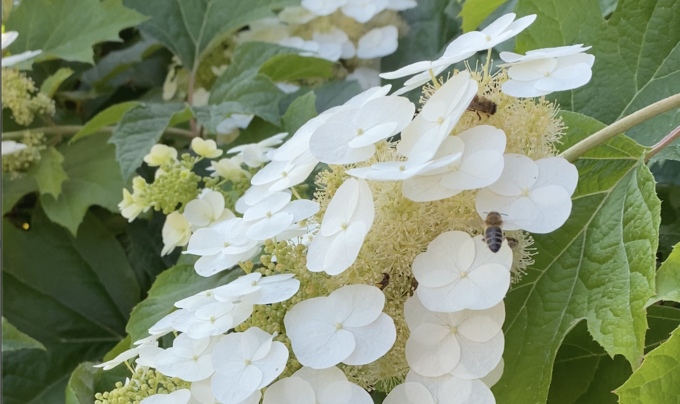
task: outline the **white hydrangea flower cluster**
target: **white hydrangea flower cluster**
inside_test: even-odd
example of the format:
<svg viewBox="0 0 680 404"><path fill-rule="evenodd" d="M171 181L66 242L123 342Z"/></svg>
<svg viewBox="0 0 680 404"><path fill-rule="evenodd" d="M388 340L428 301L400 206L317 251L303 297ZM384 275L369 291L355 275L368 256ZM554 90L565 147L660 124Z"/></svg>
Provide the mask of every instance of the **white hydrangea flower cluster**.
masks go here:
<svg viewBox="0 0 680 404"><path fill-rule="evenodd" d="M413 119L416 107L405 98L389 93L390 86L372 88L308 121L283 145L283 134L260 143L233 149L240 163L265 164L250 180L251 186L235 205L240 217L225 209L218 192L207 191L186 206L181 227L169 224L166 246L188 244L187 252L201 257L194 266L198 274L206 277L251 259L268 240L310 239L304 270L297 278L284 267L277 276L252 272L228 284L176 302L177 309L149 329L149 337L136 343L137 347L100 366L109 368L139 355L137 366L152 366L165 375L191 382L190 394L175 392L164 401L152 396L143 403L259 403L371 403L369 393L347 380L346 369L375 363L393 348L399 336L394 317L385 313L389 303L381 285L346 284L315 297L300 299L299 291L313 288L311 283L300 286L314 275L328 282L343 275L355 263L377 217L373 189L387 182L399 184L400 197L419 204L430 204L470 191L481 221L492 214L502 219L502 229L549 233L565 224L579 176L574 165L557 156L533 160L524 154L506 153L511 138L500 128L480 123L466 130L455 129L479 93L478 83L468 71L458 72L445 82L435 75L465 55L487 49L519 33L535 19L533 15L516 20L510 13L480 32L466 34L453 42L441 60L420 62L385 76L417 75L399 92L408 91L426 75L432 80L423 107ZM402 309L408 330L404 355L410 369L404 383L393 388L385 400L387 404L452 402L468 404L490 404L496 402L490 388L501 377L503 366L505 308L503 300L509 288L515 254L497 223L489 221L485 236L462 231L442 231L409 263L415 284ZM513 97L516 92L563 90L583 85L582 70L593 62L581 46L532 51L525 56L504 56L511 64L502 91ZM235 332L253 315L256 305L291 303L282 318L298 371L273 383L290 364L288 348L271 334L252 325L243 332ZM320 203L299 198L296 187L308 178L319 163L342 166L345 174L319 216ZM192 147L201 156L219 156L214 143L200 141ZM170 349L158 348L157 338L170 332L179 333ZM397 161L376 161L379 148L389 148ZM165 150L156 150L159 159L173 157ZM569 65L579 72L579 81L571 75ZM338 1L336 8L352 4Z"/></svg>

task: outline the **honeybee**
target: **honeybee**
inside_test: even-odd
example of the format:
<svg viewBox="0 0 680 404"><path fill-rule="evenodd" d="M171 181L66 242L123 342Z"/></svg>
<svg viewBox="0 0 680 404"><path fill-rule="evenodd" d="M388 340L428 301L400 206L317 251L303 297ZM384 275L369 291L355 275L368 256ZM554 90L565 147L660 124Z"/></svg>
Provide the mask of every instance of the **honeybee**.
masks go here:
<svg viewBox="0 0 680 404"><path fill-rule="evenodd" d="M495 253L499 251L502 245L504 238L503 232L501 228L502 222L501 214L497 212L490 212L487 216L485 222L485 234L484 239L487 245L491 251Z"/></svg>
<svg viewBox="0 0 680 404"><path fill-rule="evenodd" d="M496 113L497 107L496 103L486 98L476 95L475 96L467 108L470 111L477 112L477 115L481 121L481 117L478 112L486 113L484 114L492 115Z"/></svg>
<svg viewBox="0 0 680 404"><path fill-rule="evenodd" d="M380 282L375 284L375 286L379 288L380 290L384 290L389 284L390 279L390 275L386 273L383 273L383 278Z"/></svg>

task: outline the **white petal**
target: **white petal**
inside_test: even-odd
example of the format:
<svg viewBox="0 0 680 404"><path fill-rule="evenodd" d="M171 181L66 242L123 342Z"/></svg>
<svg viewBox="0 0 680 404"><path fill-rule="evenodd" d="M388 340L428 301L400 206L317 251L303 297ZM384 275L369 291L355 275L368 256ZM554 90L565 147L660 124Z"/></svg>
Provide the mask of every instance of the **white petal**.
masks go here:
<svg viewBox="0 0 680 404"><path fill-rule="evenodd" d="M501 359L504 347L504 337L501 331L495 337L488 341L482 343L469 340L460 336L458 340L460 345L461 355L459 363L451 372L454 376L466 379L477 379L485 376L491 372L497 365Z"/></svg>
<svg viewBox="0 0 680 404"><path fill-rule="evenodd" d="M218 254L224 247L224 238L218 232L211 228L204 228L196 231L191 237L186 252L191 254L204 256Z"/></svg>
<svg viewBox="0 0 680 404"><path fill-rule="evenodd" d="M391 85L386 85L381 87L374 87L367 90L353 97L344 104L346 106L361 106L373 99L387 95L391 88Z"/></svg>
<svg viewBox="0 0 680 404"><path fill-rule="evenodd" d="M324 263L327 252L336 237L325 237L320 232L314 236L312 241L308 248L306 266L309 271L314 272L324 272Z"/></svg>
<svg viewBox="0 0 680 404"><path fill-rule="evenodd" d="M318 203L310 200L301 199L293 201L286 205L281 211L282 212L293 214L293 221L296 222L306 219L312 216L318 212L320 207Z"/></svg>
<svg viewBox="0 0 680 404"><path fill-rule="evenodd" d="M502 196L492 191L488 188L484 188L479 191L476 198L476 209L481 218L486 218L490 212L497 212L501 214L503 222L502 228L505 230L517 230L521 228L518 226L509 215L515 202L521 197L517 196Z"/></svg>
<svg viewBox="0 0 680 404"><path fill-rule="evenodd" d="M388 395L383 402L383 404L435 404L430 393L426 387L417 383L406 382L395 387Z"/></svg>
<svg viewBox="0 0 680 404"><path fill-rule="evenodd" d="M261 285L261 289L256 294L254 304L271 304L284 301L295 295L299 289L300 285L300 281L296 279L290 279L280 282L264 284ZM285 275L276 275L270 277L283 276Z"/></svg>
<svg viewBox="0 0 680 404"><path fill-rule="evenodd" d="M539 90L535 85L537 81L519 81L511 79L503 83L502 88L503 93L514 97L521 98L530 98L537 97L549 94L551 92L547 91Z"/></svg>
<svg viewBox="0 0 680 404"><path fill-rule="evenodd" d="M461 190L453 190L445 187L441 184L441 180L445 175L424 175L422 176L418 176L405 180L402 185L402 192L405 197L416 202L426 202L439 200L449 198L463 191Z"/></svg>
<svg viewBox="0 0 680 404"><path fill-rule="evenodd" d="M574 192L578 182L578 171L574 165L561 157L550 157L535 161L539 171L538 178L532 188L537 188L549 185L557 185L563 187L571 197Z"/></svg>
<svg viewBox="0 0 680 404"><path fill-rule="evenodd" d="M539 173L538 165L528 157L518 154L504 154L504 169L499 179L493 184L489 186L490 190L500 195L507 196L517 196L522 195L523 191L531 188L536 183Z"/></svg>
<svg viewBox="0 0 680 404"><path fill-rule="evenodd" d="M357 204L357 208L353 214L352 221L363 222L366 227L366 231L368 231L372 225L374 220L375 210L372 192L366 181L362 179L357 180L359 187L359 196Z"/></svg>
<svg viewBox="0 0 680 404"><path fill-rule="evenodd" d="M272 214L278 212L290 202L291 194L287 192L276 192L249 208L244 214L243 219L246 221L253 221L267 216L267 213Z"/></svg>
<svg viewBox="0 0 680 404"><path fill-rule="evenodd" d="M440 183L447 188L459 190L467 190L483 188L497 181L503 172L504 159L502 153L495 150L484 150L476 153L470 156L465 156L461 165L457 170L444 176Z"/></svg>
<svg viewBox="0 0 680 404"><path fill-rule="evenodd" d="M290 213L282 212L272 215L274 216L262 218L251 226L246 233L246 236L251 239L261 241L268 239L272 239L285 230L294 222L294 215Z"/></svg>
<svg viewBox="0 0 680 404"><path fill-rule="evenodd" d="M257 327L251 327L241 334L240 340L241 346L242 358L247 360L256 361L261 359L268 355L272 347L273 339L273 335L268 333Z"/></svg>
<svg viewBox="0 0 680 404"><path fill-rule="evenodd" d="M190 382L202 380L209 377L213 372L212 362L209 355L202 356L194 360L193 358L183 358L175 355L172 349L167 349L156 357L155 362L156 368L165 375L172 377L177 377Z"/></svg>
<svg viewBox="0 0 680 404"><path fill-rule="evenodd" d="M423 324L412 332L406 344L406 356L409 366L415 371L422 375L429 377L437 377L449 372L455 368L460 359L460 347L456 336L447 328L432 324Z"/></svg>
<svg viewBox="0 0 680 404"><path fill-rule="evenodd" d="M385 302L385 297L381 290L376 287L367 285L346 285L330 294L327 301L327 305L333 309L332 316L332 320L343 325L343 327L361 327L366 326L374 322L382 312Z"/></svg>
<svg viewBox="0 0 680 404"><path fill-rule="evenodd" d="M326 303L326 298L321 297L305 300L295 305L284 317L284 322L294 353L301 364L317 369L323 369L336 365L349 356L355 350L355 343L354 338L350 332L337 328L328 316L329 308Z"/></svg>
<svg viewBox="0 0 680 404"><path fill-rule="evenodd" d="M323 393L319 393L319 403L328 404L373 404L373 400L366 390L348 381L338 381L328 386Z"/></svg>
<svg viewBox="0 0 680 404"><path fill-rule="evenodd" d="M472 403L477 404L497 404L493 394L485 384L478 380L467 380L456 378L454 378L445 385L441 394L442 399L439 403L444 404L468 404Z"/></svg>
<svg viewBox="0 0 680 404"><path fill-rule="evenodd" d="M448 373L438 377L425 377L412 370L410 370L407 375L405 381L407 383L417 383L426 387L436 402L442 401L443 397L444 387L455 377Z"/></svg>
<svg viewBox="0 0 680 404"><path fill-rule="evenodd" d="M291 171L287 172L287 174L270 186L269 190L273 192L280 191L292 187L301 183L306 180L317 165L319 161L313 158L310 163L308 159L306 163L296 164Z"/></svg>
<svg viewBox="0 0 680 404"><path fill-rule="evenodd" d="M261 359L254 362L254 365L258 367L262 373L262 379L258 388L263 388L269 385L274 380L284 371L289 355L288 350L282 342L274 341L268 354L268 355Z"/></svg>
<svg viewBox="0 0 680 404"><path fill-rule="evenodd" d="M484 310L468 310L458 313L449 314L449 317L456 317L458 321L453 320L451 323L457 323L456 328L461 335L469 340L477 342L484 342L488 341L497 335L501 330L505 317L505 310L504 303L501 303L491 308Z"/></svg>
<svg viewBox="0 0 680 404"><path fill-rule="evenodd" d="M360 162L369 159L375 152L375 147L369 146L358 148L353 148L349 146L350 142L358 136L357 128L350 124L344 122L335 121L328 122L316 130L310 141L310 149L313 155L321 161L328 164L348 164Z"/></svg>
<svg viewBox="0 0 680 404"><path fill-rule="evenodd" d="M564 91L574 89L583 86L589 82L592 76L592 71L590 66L584 63L580 63L570 67L553 72L550 77L546 77L542 78L536 82L536 88L542 91L547 91L551 92L558 91Z"/></svg>
<svg viewBox="0 0 680 404"><path fill-rule="evenodd" d="M150 404L187 404L191 398L191 394L190 390L186 389L180 389L168 394L155 394L144 399L139 403Z"/></svg>
<svg viewBox="0 0 680 404"><path fill-rule="evenodd" d="M349 148L362 150L364 148L389 137L397 133L396 129L398 124L397 122L389 122L377 125L365 131L359 136L355 136L348 144Z"/></svg>
<svg viewBox="0 0 680 404"><path fill-rule="evenodd" d="M258 368L252 365L244 366L227 368L215 372L212 379L211 388L213 393L220 403L229 404L236 404L246 399L259 389L257 387L262 379L262 373Z"/></svg>
<svg viewBox="0 0 680 404"><path fill-rule="evenodd" d="M550 74L557 65L557 60L553 58L546 58L548 59L543 59L526 62L513 65L508 69L508 75L511 79L523 82L534 81L545 78L545 74Z"/></svg>
<svg viewBox="0 0 680 404"><path fill-rule="evenodd" d="M316 404L316 399L315 392L309 384L308 382L298 377L290 377L279 380L266 390L262 404Z"/></svg>
<svg viewBox="0 0 680 404"><path fill-rule="evenodd" d="M430 323L444 327L448 326L448 315L445 313L438 313L427 310L422 304L416 294L405 301L404 310L405 320L410 330L413 331L423 324Z"/></svg>
<svg viewBox="0 0 680 404"><path fill-rule="evenodd" d="M396 339L396 330L393 320L386 313L381 313L375 321L368 325L361 327L345 327L354 337L356 346L352 354L343 360L343 363L350 365L364 365L372 362L378 359L387 353L392 347Z"/></svg>
<svg viewBox="0 0 680 404"><path fill-rule="evenodd" d="M362 222L353 222L344 230L335 235L333 240L328 249L324 261L324 271L330 275L337 275L341 273L351 266L357 258L363 244L367 231L367 226Z"/></svg>
<svg viewBox="0 0 680 404"><path fill-rule="evenodd" d="M494 386L498 382L502 376L504 369L504 361L501 357L501 359L497 366L487 375L480 379L480 380L490 388Z"/></svg>
<svg viewBox="0 0 680 404"><path fill-rule="evenodd" d="M493 263L499 264L505 267L509 272L513 262L513 254L512 250L508 245L507 241L504 241L499 251L495 253L491 252L483 239L483 236L480 235L473 238L475 244L474 248L475 252L475 258L470 268L476 268L485 265Z"/></svg>
<svg viewBox="0 0 680 404"><path fill-rule="evenodd" d="M359 198L359 182L355 179L349 178L339 187L329 204L323 218L320 234L326 236L330 236L342 231L342 224L346 225L350 223L355 210L356 210Z"/></svg>
<svg viewBox="0 0 680 404"><path fill-rule="evenodd" d="M300 378L308 382L315 393L319 396L323 395L324 391L333 383L343 381L348 381L345 375L338 367L331 367L326 369L318 370L308 367L302 367L291 376L293 377Z"/></svg>
<svg viewBox="0 0 680 404"><path fill-rule="evenodd" d="M556 186L546 186L531 191L530 196L520 198L513 204L509 215L520 228L535 233L543 234L552 232L563 225L568 218L571 212L572 202L567 192L562 187Z"/></svg>

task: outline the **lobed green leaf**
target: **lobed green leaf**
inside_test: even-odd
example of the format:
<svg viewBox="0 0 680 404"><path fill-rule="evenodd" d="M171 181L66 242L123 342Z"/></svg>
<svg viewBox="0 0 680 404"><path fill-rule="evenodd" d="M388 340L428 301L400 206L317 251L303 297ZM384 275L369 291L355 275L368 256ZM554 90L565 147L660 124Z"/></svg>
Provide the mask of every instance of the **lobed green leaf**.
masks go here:
<svg viewBox="0 0 680 404"><path fill-rule="evenodd" d="M114 105L100 112L87 122L74 136L69 143L72 143L82 138L96 133L106 126L117 123L127 111L141 104L139 101L130 101Z"/></svg>
<svg viewBox="0 0 680 404"><path fill-rule="evenodd" d="M610 356L621 354L628 360L633 368L637 367L644 352L644 341L647 324L644 307L654 292L655 254L657 248L660 203L654 191L654 180L643 160L644 148L621 135L591 151L575 162L579 172L579 182L574 196L571 217L561 228L550 234L534 236L537 252L535 264L529 268L521 281L511 289L506 299L507 318L504 326L506 337L504 376L494 388L498 402L544 403L547 397L556 353L568 331L585 318L588 331ZM566 141L579 141L581 136L571 128L595 128L599 125L591 118L572 113L562 113L568 129Z"/></svg>
<svg viewBox="0 0 680 404"><path fill-rule="evenodd" d="M288 108L282 118L284 130L290 135L292 135L304 124L309 120L317 116L316 108L315 107L316 97L313 91L309 91L308 93L295 99Z"/></svg>
<svg viewBox="0 0 680 404"><path fill-rule="evenodd" d="M42 158L28 171L28 175L35 179L38 189L41 194L49 194L56 198L61 194L63 182L69 179L68 175L64 170L62 164L64 160L64 156L53 147L49 147L40 153Z"/></svg>
<svg viewBox="0 0 680 404"><path fill-rule="evenodd" d="M40 88L40 92L45 94L49 97L52 98L57 91L60 85L67 79L75 72L73 69L67 68L60 68L53 74L48 77L42 84Z"/></svg>

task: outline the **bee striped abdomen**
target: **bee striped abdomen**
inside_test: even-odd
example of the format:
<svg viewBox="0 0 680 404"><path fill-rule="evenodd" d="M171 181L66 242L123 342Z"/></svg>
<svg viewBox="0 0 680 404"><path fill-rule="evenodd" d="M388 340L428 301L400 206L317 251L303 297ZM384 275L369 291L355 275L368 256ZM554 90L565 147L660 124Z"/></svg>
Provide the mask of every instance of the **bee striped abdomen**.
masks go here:
<svg viewBox="0 0 680 404"><path fill-rule="evenodd" d="M491 251L495 253L499 251L502 245L504 237L503 235L502 228L493 226L491 227L487 227L485 231L485 239L486 243Z"/></svg>

